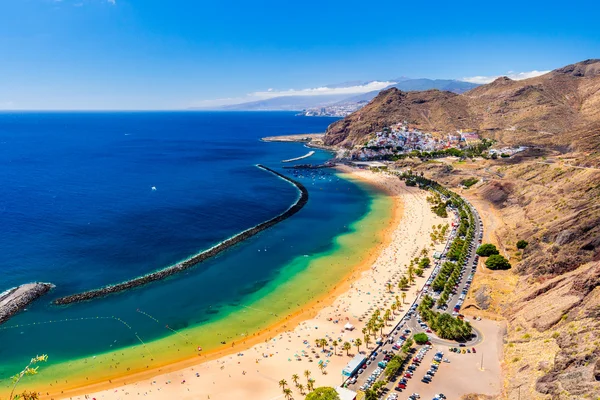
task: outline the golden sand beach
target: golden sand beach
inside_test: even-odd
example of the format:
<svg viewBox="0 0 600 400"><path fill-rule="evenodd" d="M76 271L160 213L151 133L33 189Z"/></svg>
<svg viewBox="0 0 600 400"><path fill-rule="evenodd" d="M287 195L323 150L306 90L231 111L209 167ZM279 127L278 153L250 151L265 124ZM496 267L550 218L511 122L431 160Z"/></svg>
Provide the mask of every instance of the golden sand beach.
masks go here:
<svg viewBox="0 0 600 400"><path fill-rule="evenodd" d="M135 398L180 399L237 399L242 398L271 399L282 397L278 383L282 378L290 382L294 373L300 377L299 383L306 383L306 370L315 381L315 386L335 386L342 382L341 371L357 350L355 346L347 353L338 347L337 354L329 358L323 355L316 359L315 339L329 338L343 342L362 337L363 318L375 308L389 306L399 292L397 288L388 291L386 283L396 281L409 263L424 247L429 249L432 226L445 221L430 212L425 192L409 187L395 177L381 173L339 167L342 173L376 186L387 193L393 200L393 218L381 230L382 242L363 262L356 266L326 295L315 300L284 320L273 324L234 348L220 348L200 358L190 359L156 369L93 385L65 391L62 395L51 394L51 398L131 399ZM415 285L406 293L405 303L410 304L416 296L416 290L426 281L426 277L416 279ZM352 332L342 329L349 322L357 328ZM327 366L322 372L318 366L320 360L327 361ZM398 320L404 312L397 312L393 319Z"/></svg>

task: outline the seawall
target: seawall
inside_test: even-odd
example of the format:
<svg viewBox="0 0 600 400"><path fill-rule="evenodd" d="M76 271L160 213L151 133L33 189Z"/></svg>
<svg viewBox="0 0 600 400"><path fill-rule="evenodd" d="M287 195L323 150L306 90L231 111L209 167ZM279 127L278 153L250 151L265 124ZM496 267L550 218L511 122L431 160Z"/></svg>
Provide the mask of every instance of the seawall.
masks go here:
<svg viewBox="0 0 600 400"><path fill-rule="evenodd" d="M5 322L17 313L23 310L31 303L51 290L54 286L49 283L43 283L37 282L22 285L8 290L0 294L0 324Z"/></svg>
<svg viewBox="0 0 600 400"><path fill-rule="evenodd" d="M290 159L284 160L282 160L282 163L287 163L299 160L310 157L313 155L314 155L315 151L311 151L305 155L298 157Z"/></svg>
<svg viewBox="0 0 600 400"><path fill-rule="evenodd" d="M81 302L131 289L137 287L156 281L161 280L190 268L259 233L294 215L304 207L308 201L308 191L302 184L265 166L258 164L257 167L269 172L290 183L296 187L299 191L300 195L296 202L285 211L277 216L239 233L232 237L182 262L128 281L56 299L53 303L59 305L63 305Z"/></svg>

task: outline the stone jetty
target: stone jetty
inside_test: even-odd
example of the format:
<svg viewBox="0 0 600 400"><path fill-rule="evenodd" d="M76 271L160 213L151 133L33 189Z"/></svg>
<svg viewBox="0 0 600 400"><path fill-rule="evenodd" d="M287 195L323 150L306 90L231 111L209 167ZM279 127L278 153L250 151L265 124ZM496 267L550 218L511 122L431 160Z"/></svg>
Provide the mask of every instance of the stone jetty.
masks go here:
<svg viewBox="0 0 600 400"><path fill-rule="evenodd" d="M35 283L30 283L19 286L0 293L0 324L5 322L17 313L23 310L31 303L51 290L55 286L49 283L43 283L37 282Z"/></svg>
<svg viewBox="0 0 600 400"><path fill-rule="evenodd" d="M315 151L311 151L306 154L302 156L290 159L280 161L283 163L287 163L300 160L305 158L312 157L310 156L314 155Z"/></svg>
<svg viewBox="0 0 600 400"><path fill-rule="evenodd" d="M259 233L294 215L304 207L308 201L309 196L306 188L300 183L265 166L259 164L257 167L271 173L295 186L300 191L300 196L292 206L282 213L273 218L259 224L254 227L241 232L230 238L182 262L128 281L108 286L102 288L71 295L54 300L53 304L64 305L85 301L138 287L152 282L161 280L190 268Z"/></svg>

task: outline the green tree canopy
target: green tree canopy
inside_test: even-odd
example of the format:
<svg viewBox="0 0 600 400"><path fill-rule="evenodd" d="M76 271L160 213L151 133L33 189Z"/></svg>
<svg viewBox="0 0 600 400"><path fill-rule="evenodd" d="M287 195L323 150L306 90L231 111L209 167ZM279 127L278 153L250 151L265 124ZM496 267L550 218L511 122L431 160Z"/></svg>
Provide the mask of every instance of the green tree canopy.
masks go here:
<svg viewBox="0 0 600 400"><path fill-rule="evenodd" d="M417 344L421 345L426 343L429 339L427 335L424 333L418 333L414 335L414 340Z"/></svg>
<svg viewBox="0 0 600 400"><path fill-rule="evenodd" d="M503 270L510 269L511 265L508 260L504 257L498 254L492 254L486 261L486 267L493 270Z"/></svg>
<svg viewBox="0 0 600 400"><path fill-rule="evenodd" d="M528 243L527 241L523 240L519 240L516 244L516 245L518 249L523 249L527 247Z"/></svg>
<svg viewBox="0 0 600 400"><path fill-rule="evenodd" d="M499 253L498 249L492 244L487 243L480 246L479 247L476 252L478 256L484 257L488 257L492 255L498 255Z"/></svg>
<svg viewBox="0 0 600 400"><path fill-rule="evenodd" d="M306 400L341 400L334 388L328 387L320 387L317 388L306 396Z"/></svg>
<svg viewBox="0 0 600 400"><path fill-rule="evenodd" d="M378 400L379 398L379 397L376 391L372 389L367 389L365 393L365 400Z"/></svg>
<svg viewBox="0 0 600 400"><path fill-rule="evenodd" d="M469 188L478 182L478 178L472 177L470 178L468 178L461 181L461 184L466 187Z"/></svg>

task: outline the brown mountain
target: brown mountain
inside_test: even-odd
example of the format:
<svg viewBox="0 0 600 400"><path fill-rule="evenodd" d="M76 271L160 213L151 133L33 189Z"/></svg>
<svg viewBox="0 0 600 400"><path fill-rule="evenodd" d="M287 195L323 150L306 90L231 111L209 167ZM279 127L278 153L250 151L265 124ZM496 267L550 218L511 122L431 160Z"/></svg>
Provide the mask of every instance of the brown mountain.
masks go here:
<svg viewBox="0 0 600 400"><path fill-rule="evenodd" d="M405 93L393 88L382 92L365 107L345 118L330 125L325 136L325 144L350 147L364 143L367 135L389 124L405 120L427 131L451 132L457 129L476 129L485 136L492 137L506 144L521 144L567 146L589 146L589 142L578 140L579 132L589 130L592 125L600 123L600 59L592 59L558 69L539 77L516 81L503 77L459 95L435 90Z"/></svg>
<svg viewBox="0 0 600 400"><path fill-rule="evenodd" d="M465 96L445 91L433 90L418 92L403 92L395 88L391 88L382 92L366 106L345 118L330 125L325 136L325 143L329 145L340 145L346 147L364 143L367 135L373 132L391 124L405 120L411 123L429 131L452 131L468 126L474 126L475 121L470 114L468 100Z"/></svg>

